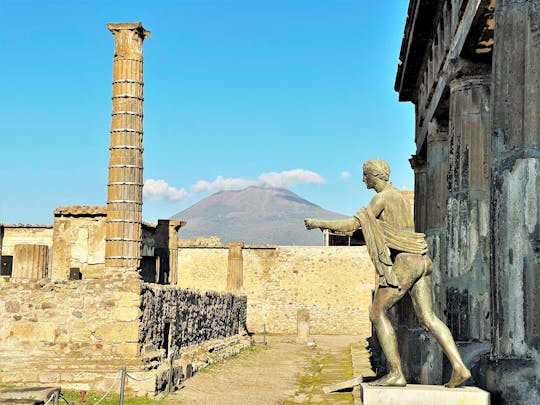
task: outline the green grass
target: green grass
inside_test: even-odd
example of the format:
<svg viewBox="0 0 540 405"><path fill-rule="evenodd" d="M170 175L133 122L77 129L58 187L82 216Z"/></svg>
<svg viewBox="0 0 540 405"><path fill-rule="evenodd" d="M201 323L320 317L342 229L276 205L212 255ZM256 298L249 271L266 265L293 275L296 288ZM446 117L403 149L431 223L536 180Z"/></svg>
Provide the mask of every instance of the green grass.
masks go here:
<svg viewBox="0 0 540 405"><path fill-rule="evenodd" d="M284 402L284 405L313 404L345 404L352 403L352 394L349 392L340 392L329 394L323 394L322 387L339 381L348 379L352 377L352 364L349 350L344 350L340 353L334 354L327 353L313 354L311 360L297 378L298 388L295 398Z"/></svg>
<svg viewBox="0 0 540 405"><path fill-rule="evenodd" d="M80 395L79 391L65 390L61 390L64 396L71 405L90 405L95 403L101 399L104 393L90 392L86 393L86 402L80 402ZM124 405L142 405L159 404L164 397L164 394L159 394L156 398L142 397L134 397L124 396ZM119 395L110 393L99 405L118 405L120 399ZM63 403L61 399L59 403Z"/></svg>
<svg viewBox="0 0 540 405"><path fill-rule="evenodd" d="M81 402L79 391L71 390L62 390L61 393L71 405L90 405L94 404L101 399L104 393L92 392L94 391L87 392L85 402ZM124 398L124 405L150 405L161 404L167 395L165 393L161 393L154 398L146 397L131 397L126 395ZM118 405L120 398L117 393L110 393L99 405ZM0 391L25 387L20 385L4 384L0 384ZM67 403L60 398L59 403L62 404Z"/></svg>
<svg viewBox="0 0 540 405"><path fill-rule="evenodd" d="M198 371L202 373L215 371L220 369L225 362L235 361L235 360L243 358L253 353L257 353L268 349L268 347L261 345L254 345L249 347L237 355L231 356L221 361L215 362L204 368Z"/></svg>

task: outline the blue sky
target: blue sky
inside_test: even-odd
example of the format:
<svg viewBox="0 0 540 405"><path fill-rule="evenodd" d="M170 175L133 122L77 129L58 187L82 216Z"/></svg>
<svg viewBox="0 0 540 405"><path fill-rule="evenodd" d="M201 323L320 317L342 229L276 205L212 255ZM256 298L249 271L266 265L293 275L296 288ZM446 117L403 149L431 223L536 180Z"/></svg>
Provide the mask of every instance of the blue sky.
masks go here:
<svg viewBox="0 0 540 405"><path fill-rule="evenodd" d="M52 210L63 205L106 205L106 192L111 100L113 37L106 27L107 22L141 22L153 35L144 43L145 93L144 115L145 177L144 219L150 221L171 216L216 191L253 184L287 187L326 209L349 215L368 202L374 192L366 190L361 180L361 162L374 157L386 159L392 166L391 181L399 188L413 188L413 173L407 160L414 151L414 109L411 103L400 103L393 87L408 4L408 0L310 0L46 1L0 0L0 78L0 131L2 156L0 160L0 223L52 223Z"/></svg>

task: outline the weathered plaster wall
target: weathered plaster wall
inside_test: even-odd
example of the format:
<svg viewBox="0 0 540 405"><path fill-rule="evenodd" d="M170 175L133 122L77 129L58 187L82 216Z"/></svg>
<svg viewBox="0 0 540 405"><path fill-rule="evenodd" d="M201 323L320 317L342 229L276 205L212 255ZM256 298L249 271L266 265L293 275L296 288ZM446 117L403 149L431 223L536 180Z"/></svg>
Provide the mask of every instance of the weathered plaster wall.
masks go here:
<svg viewBox="0 0 540 405"><path fill-rule="evenodd" d="M298 309L308 309L310 313L310 333L315 334L357 334L365 336L371 336L371 327L368 315L375 277L373 268L365 247L248 247L243 248L243 280L242 293L247 296L247 326L250 331L261 333L265 328L268 333L296 333ZM179 285L186 288L220 291L226 291L228 251L226 248L184 248L179 249Z"/></svg>
<svg viewBox="0 0 540 405"><path fill-rule="evenodd" d="M98 277L103 273L105 260L105 216L86 216L82 217L55 217L54 224L52 270L51 278L57 280L64 280L68 278L70 268L79 268L83 278L94 278Z"/></svg>
<svg viewBox="0 0 540 405"><path fill-rule="evenodd" d="M2 246L2 255L13 256L15 245L22 244L27 244L46 245L50 247L53 245L53 227L45 227L21 226L19 227L5 227Z"/></svg>

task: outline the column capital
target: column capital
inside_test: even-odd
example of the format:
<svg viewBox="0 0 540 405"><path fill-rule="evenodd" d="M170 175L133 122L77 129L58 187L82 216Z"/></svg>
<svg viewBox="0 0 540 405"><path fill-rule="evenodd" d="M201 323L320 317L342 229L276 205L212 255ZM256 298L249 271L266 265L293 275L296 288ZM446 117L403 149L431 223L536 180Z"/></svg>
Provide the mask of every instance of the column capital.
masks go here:
<svg viewBox="0 0 540 405"><path fill-rule="evenodd" d="M141 22L135 23L108 23L107 28L115 35L121 31L133 31L138 34L139 37L143 40L150 37L151 32L144 29Z"/></svg>
<svg viewBox="0 0 540 405"><path fill-rule="evenodd" d="M114 53L115 59L120 58L139 60L142 60L142 44L144 40L150 36L151 32L144 29L141 22L136 23L110 23L106 25L114 36L115 42L115 48Z"/></svg>
<svg viewBox="0 0 540 405"><path fill-rule="evenodd" d="M467 86L476 85L490 85L491 77L491 68L490 64L481 62L474 62L461 58L457 58L450 61L449 67L445 75L446 82L449 83L450 91Z"/></svg>
<svg viewBox="0 0 540 405"><path fill-rule="evenodd" d="M232 241L234 242L229 242L228 245L229 249L234 248L243 248L244 246L244 242L238 241Z"/></svg>
<svg viewBox="0 0 540 405"><path fill-rule="evenodd" d="M434 144L442 142L446 142L448 139L448 121L444 120L440 120L435 118L428 123L427 137L427 141L428 145Z"/></svg>
<svg viewBox="0 0 540 405"><path fill-rule="evenodd" d="M425 157L423 157L419 155L411 155L411 157L409 160L411 167L415 172L416 173L425 171L427 167Z"/></svg>

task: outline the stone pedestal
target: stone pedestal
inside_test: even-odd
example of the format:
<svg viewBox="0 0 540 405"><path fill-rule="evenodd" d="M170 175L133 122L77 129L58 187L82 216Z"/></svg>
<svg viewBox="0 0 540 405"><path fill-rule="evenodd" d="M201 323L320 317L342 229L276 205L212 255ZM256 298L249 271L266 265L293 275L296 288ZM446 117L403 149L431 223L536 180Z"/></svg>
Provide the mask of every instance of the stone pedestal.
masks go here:
<svg viewBox="0 0 540 405"><path fill-rule="evenodd" d="M371 386L366 383L360 384L362 401L364 405L431 405L435 404L454 405L490 405L490 397L489 393L476 387L462 387L450 389L443 386L410 384L405 387L383 387Z"/></svg>
<svg viewBox="0 0 540 405"><path fill-rule="evenodd" d="M298 309L297 314L297 343L307 343L309 338L309 332L310 328L309 325L310 313L309 309Z"/></svg>

